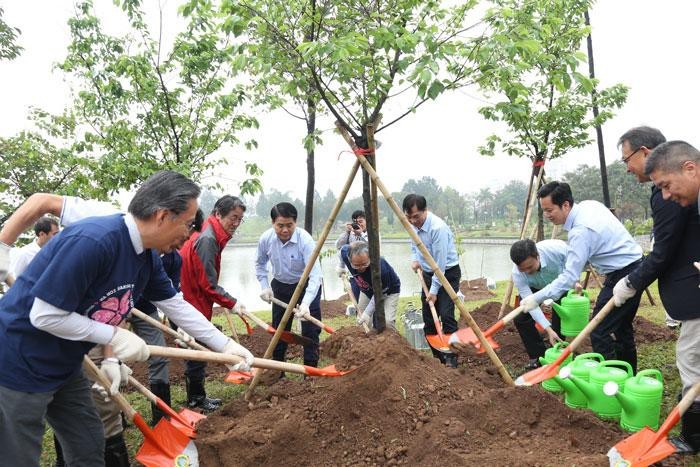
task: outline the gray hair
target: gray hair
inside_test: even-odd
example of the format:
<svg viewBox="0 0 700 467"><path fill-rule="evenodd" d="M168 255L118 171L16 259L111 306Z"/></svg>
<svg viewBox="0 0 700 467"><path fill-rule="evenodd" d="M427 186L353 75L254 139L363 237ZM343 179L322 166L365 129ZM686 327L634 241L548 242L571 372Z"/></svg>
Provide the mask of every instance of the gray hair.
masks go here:
<svg viewBox="0 0 700 467"><path fill-rule="evenodd" d="M641 126L630 129L626 132L618 139L617 145L618 149L626 140L631 150L638 150L642 147L653 149L666 141L665 137L658 129L647 126Z"/></svg>
<svg viewBox="0 0 700 467"><path fill-rule="evenodd" d="M367 253L369 256L369 247L367 243L363 241L354 241L349 244L348 257L349 261L352 257Z"/></svg>
<svg viewBox="0 0 700 467"><path fill-rule="evenodd" d="M140 187L129 204L128 211L136 218L142 220L148 219L160 209L166 209L177 215L186 211L191 200L196 200L200 194L199 186L183 175L173 171L159 171L150 176Z"/></svg>
<svg viewBox="0 0 700 467"><path fill-rule="evenodd" d="M230 212L235 209L240 208L244 213L246 210L246 206L243 201L239 197L229 195L225 195L218 199L215 204L211 212L212 215L218 214L224 217Z"/></svg>
<svg viewBox="0 0 700 467"><path fill-rule="evenodd" d="M645 175L649 176L652 172L659 171L667 173L680 172L684 163L690 161L700 165L700 152L687 142L678 140L666 142L656 147L652 153L647 157L645 165Z"/></svg>

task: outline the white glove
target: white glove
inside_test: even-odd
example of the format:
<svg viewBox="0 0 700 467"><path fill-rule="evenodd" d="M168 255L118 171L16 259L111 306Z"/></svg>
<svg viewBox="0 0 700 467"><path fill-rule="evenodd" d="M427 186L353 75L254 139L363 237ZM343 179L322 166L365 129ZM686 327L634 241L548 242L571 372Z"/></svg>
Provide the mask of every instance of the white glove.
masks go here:
<svg viewBox="0 0 700 467"><path fill-rule="evenodd" d="M4 243L0 241L0 282L4 281L9 273L10 263L10 253L11 247Z"/></svg>
<svg viewBox="0 0 700 467"><path fill-rule="evenodd" d="M271 288L265 288L260 295L260 298L264 301L268 303L269 303L273 300L272 299L274 296L273 292Z"/></svg>
<svg viewBox="0 0 700 467"><path fill-rule="evenodd" d="M458 291L456 295L457 295L458 299L462 302L466 301L465 300L465 297L461 291Z"/></svg>
<svg viewBox="0 0 700 467"><path fill-rule="evenodd" d="M195 339L185 331L182 328L178 327L177 332L180 336L179 338L175 339L175 343L180 347L187 349L192 348L191 344L194 344Z"/></svg>
<svg viewBox="0 0 700 467"><path fill-rule="evenodd" d="M246 309L245 305L244 305L239 301L237 301L232 310L236 315L241 316L242 316ZM265 300L268 301L269 303L269 300Z"/></svg>
<svg viewBox="0 0 700 467"><path fill-rule="evenodd" d="M120 327L116 327L116 332L109 343L112 347L112 350L115 357L122 361L128 362L133 361L144 361L148 360L150 353L146 342L136 335Z"/></svg>
<svg viewBox="0 0 700 467"><path fill-rule="evenodd" d="M626 301L634 296L638 292L631 285L628 280L627 276L626 276L617 282L613 289L613 297L616 307L622 306Z"/></svg>
<svg viewBox="0 0 700 467"><path fill-rule="evenodd" d="M253 354L247 349L230 338L221 353L242 357L245 360L235 365L227 365L231 371L250 371L253 364L254 358Z"/></svg>
<svg viewBox="0 0 700 467"><path fill-rule="evenodd" d="M105 401L103 402L109 402L111 398L109 393L107 389L106 389L101 385L95 382L91 387L92 390L98 393L100 397Z"/></svg>
<svg viewBox="0 0 700 467"><path fill-rule="evenodd" d="M358 325L367 324L365 325L371 326L372 317L372 313L368 313L368 310L365 310L364 312L359 315L358 314L357 321Z"/></svg>
<svg viewBox="0 0 700 467"><path fill-rule="evenodd" d="M107 377L112 383L110 387L109 394L114 395L119 392L119 387L127 384L129 376L133 372L127 365L123 364L116 358L111 357L103 359L100 368Z"/></svg>
<svg viewBox="0 0 700 467"><path fill-rule="evenodd" d="M339 264L336 268L336 272L338 277L342 279L346 273L346 268Z"/></svg>
<svg viewBox="0 0 700 467"><path fill-rule="evenodd" d="M302 303L296 308L294 310L295 317L299 319L304 319L305 317L310 315L310 312L309 305Z"/></svg>
<svg viewBox="0 0 700 467"><path fill-rule="evenodd" d="M524 312L529 312L539 306L539 304L535 298L534 295L530 295L520 301L520 306L522 306L524 310Z"/></svg>

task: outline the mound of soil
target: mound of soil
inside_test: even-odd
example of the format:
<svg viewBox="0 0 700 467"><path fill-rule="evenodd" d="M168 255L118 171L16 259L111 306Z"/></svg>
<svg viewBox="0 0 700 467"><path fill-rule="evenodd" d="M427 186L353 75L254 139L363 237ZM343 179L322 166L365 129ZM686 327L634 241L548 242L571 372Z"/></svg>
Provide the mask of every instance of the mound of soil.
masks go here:
<svg viewBox="0 0 700 467"><path fill-rule="evenodd" d="M348 294L344 294L338 298L334 300L321 300L320 305L321 311L321 315L324 320L332 318L339 316L345 316L346 308L350 301Z"/></svg>
<svg viewBox="0 0 700 467"><path fill-rule="evenodd" d="M202 466L278 465L282 462L288 465L480 465L609 465L604 453L624 435L614 424L604 423L588 412L570 410L554 396L538 388L507 388L490 365L455 370L444 367L434 358L411 349L402 337L392 332L366 338L358 327L340 329L322 345L322 353L333 360L339 368L358 368L350 374L337 378L312 378L305 381L283 380L257 393L250 403L240 400L234 401L201 423L197 443Z"/></svg>
<svg viewBox="0 0 700 467"><path fill-rule="evenodd" d="M476 278L468 281L464 280L460 282L460 290L465 297L465 301L470 301L487 299L495 296L495 294L487 288L487 283L485 278Z"/></svg>

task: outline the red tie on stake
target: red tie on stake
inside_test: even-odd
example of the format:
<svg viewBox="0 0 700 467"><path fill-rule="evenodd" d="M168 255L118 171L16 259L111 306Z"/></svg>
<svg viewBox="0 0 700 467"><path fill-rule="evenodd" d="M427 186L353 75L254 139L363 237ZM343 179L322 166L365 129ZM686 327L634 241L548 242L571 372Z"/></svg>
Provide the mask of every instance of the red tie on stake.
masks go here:
<svg viewBox="0 0 700 467"><path fill-rule="evenodd" d="M136 412L121 394L117 394L110 397L117 403L127 419L135 425L143 433L144 441L136 456L137 460L147 467L186 466L198 466L198 453L194 442L168 420L163 418L159 421L155 428L151 429L140 414ZM83 361L83 369L99 384L106 388L110 387L110 381L86 355Z"/></svg>

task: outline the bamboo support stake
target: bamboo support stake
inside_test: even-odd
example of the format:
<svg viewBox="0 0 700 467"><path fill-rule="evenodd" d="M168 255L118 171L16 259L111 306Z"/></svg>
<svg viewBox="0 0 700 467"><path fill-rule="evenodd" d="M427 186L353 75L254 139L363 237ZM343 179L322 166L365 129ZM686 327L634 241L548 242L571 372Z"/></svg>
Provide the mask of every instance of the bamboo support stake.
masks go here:
<svg viewBox="0 0 700 467"><path fill-rule="evenodd" d="M279 341L282 332L285 328L288 321L292 313L293 307L297 304L311 271L330 232L359 168L360 164L359 160L354 163L344 186L316 243L316 245L305 267L301 277L278 326L265 352L264 356L265 360L270 358L275 347ZM262 375L262 371L256 372L245 393L245 400L249 400Z"/></svg>
<svg viewBox="0 0 700 467"><path fill-rule="evenodd" d="M385 199L409 234L433 272L438 278L445 290L459 310L461 315L467 322L476 335L487 354L496 367L503 380L510 386L514 385L512 378L498 357L469 312L461 301L429 252L412 227L384 184L379 178L377 174L366 159L362 154L356 154L357 158L363 167L383 194Z"/></svg>

